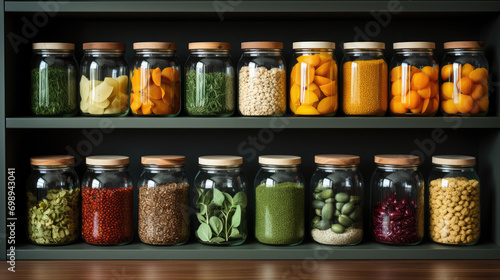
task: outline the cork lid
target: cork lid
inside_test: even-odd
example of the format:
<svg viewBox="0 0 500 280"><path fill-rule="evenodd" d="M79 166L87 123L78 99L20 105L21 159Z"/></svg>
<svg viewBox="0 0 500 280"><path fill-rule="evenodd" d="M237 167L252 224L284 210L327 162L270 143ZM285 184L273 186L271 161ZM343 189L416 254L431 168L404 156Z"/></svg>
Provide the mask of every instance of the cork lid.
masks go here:
<svg viewBox="0 0 500 280"><path fill-rule="evenodd" d="M476 163L476 158L471 156L455 155L445 155L441 156L433 156L431 161L435 164L446 165L458 166L471 165L475 165Z"/></svg>
<svg viewBox="0 0 500 280"><path fill-rule="evenodd" d="M133 49L136 50L146 49L159 50L176 50L176 44L171 42L137 42L133 44Z"/></svg>
<svg viewBox="0 0 500 280"><path fill-rule="evenodd" d="M75 44L71 43L67 43L49 42L45 43L41 42L42 43L33 43L32 47L34 51L35 50L75 50Z"/></svg>
<svg viewBox="0 0 500 280"><path fill-rule="evenodd" d="M344 43L344 49L385 49L385 43L381 42L346 42L348 43Z"/></svg>
<svg viewBox="0 0 500 280"><path fill-rule="evenodd" d="M374 158L375 163L381 164L396 165L416 165L420 163L419 157L414 155L395 155L387 154L385 155L376 155Z"/></svg>
<svg viewBox="0 0 500 280"><path fill-rule="evenodd" d="M125 44L121 43L113 42L89 42L87 43L83 43L83 50L125 50Z"/></svg>
<svg viewBox="0 0 500 280"><path fill-rule="evenodd" d="M200 165L221 166L230 166L239 165L243 164L243 158L239 156L232 156L218 155L214 155L212 156L203 156L199 157L199 163Z"/></svg>
<svg viewBox="0 0 500 280"><path fill-rule="evenodd" d="M393 49L435 49L435 43L433 42L399 42L393 44Z"/></svg>
<svg viewBox="0 0 500 280"><path fill-rule="evenodd" d="M301 164L301 157L297 156L287 155L267 155L263 156L259 156L259 162L260 164L273 165L297 165Z"/></svg>
<svg viewBox="0 0 500 280"><path fill-rule="evenodd" d="M334 42L316 41L309 41L305 42L294 42L293 45L293 49L335 49L335 44Z"/></svg>
<svg viewBox="0 0 500 280"><path fill-rule="evenodd" d="M481 41L454 41L452 42L448 42L444 43L444 47L442 47L446 50L447 49L484 49L485 47L485 43Z"/></svg>
<svg viewBox="0 0 500 280"><path fill-rule="evenodd" d="M242 42L241 45L241 49L283 49L283 43L281 42L274 42L260 41L256 41L254 42Z"/></svg>
<svg viewBox="0 0 500 280"><path fill-rule="evenodd" d="M30 160L31 165L40 166L54 166L69 165L74 163L74 157L69 155L51 155L49 156L43 156L31 157Z"/></svg>
<svg viewBox="0 0 500 280"><path fill-rule="evenodd" d="M110 166L128 165L129 163L129 157L125 156L104 155L100 156L90 156L86 157L86 163L89 165Z"/></svg>
<svg viewBox="0 0 500 280"><path fill-rule="evenodd" d="M186 160L185 156L179 155L152 155L148 156L142 156L141 159L141 163L147 165L170 166L177 165L181 165L185 164Z"/></svg>
<svg viewBox="0 0 500 280"><path fill-rule="evenodd" d="M196 49L209 50L228 50L232 49L230 43L224 42L192 42L194 43L189 43L188 48L190 50Z"/></svg>
<svg viewBox="0 0 500 280"><path fill-rule="evenodd" d="M336 165L356 165L360 163L360 157L355 155L337 154L321 154L315 156L315 163L319 164Z"/></svg>

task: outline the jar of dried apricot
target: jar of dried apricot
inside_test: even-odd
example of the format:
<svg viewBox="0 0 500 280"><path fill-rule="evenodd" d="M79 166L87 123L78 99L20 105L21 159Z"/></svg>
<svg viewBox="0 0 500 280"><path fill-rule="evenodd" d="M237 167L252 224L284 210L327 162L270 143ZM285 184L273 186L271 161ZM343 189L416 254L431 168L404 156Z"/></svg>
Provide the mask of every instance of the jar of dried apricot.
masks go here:
<svg viewBox="0 0 500 280"><path fill-rule="evenodd" d="M487 60L484 54L484 42L472 41L457 41L444 43L445 55L442 63L441 74L442 83L441 88L441 108L444 115L463 115L482 116L486 115L489 107L488 84L488 77L489 69Z"/></svg>
<svg viewBox="0 0 500 280"><path fill-rule="evenodd" d="M435 43L431 42L401 42L393 44L394 54L391 63L390 80L391 84L390 91L390 104L389 108L392 115L431 116L437 112L439 105L439 101L438 66L434 55Z"/></svg>
<svg viewBox="0 0 500 280"><path fill-rule="evenodd" d="M383 116L386 112L388 104L388 98L387 94L388 88L388 67L383 54L385 47L385 43L375 42L350 42L344 44L343 79L343 110L346 115L369 116Z"/></svg>
<svg viewBox="0 0 500 280"><path fill-rule="evenodd" d="M293 47L295 52L294 57L291 63L292 67L290 81L290 110L296 115L314 115L331 116L335 115L338 107L337 82L337 77L338 67L334 55L335 43L331 42L294 42Z"/></svg>

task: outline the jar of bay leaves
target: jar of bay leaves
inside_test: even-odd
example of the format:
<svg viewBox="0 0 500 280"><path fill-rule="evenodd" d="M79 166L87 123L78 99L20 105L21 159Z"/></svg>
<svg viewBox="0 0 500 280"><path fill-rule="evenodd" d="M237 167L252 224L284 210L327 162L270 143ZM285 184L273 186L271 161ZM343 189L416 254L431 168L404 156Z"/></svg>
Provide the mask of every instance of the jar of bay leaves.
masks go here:
<svg viewBox="0 0 500 280"><path fill-rule="evenodd" d="M362 219L363 205L363 190L364 184L363 179L358 167L360 160L360 156L350 155L316 155L315 160L317 167L311 180L312 196L311 210L312 214L312 229L311 233L312 237L316 242L328 245L356 245L363 239L363 223Z"/></svg>
<svg viewBox="0 0 500 280"><path fill-rule="evenodd" d="M60 245L73 243L79 238L80 228L80 190L79 179L73 167L74 161L74 156L61 155L59 156L46 156L32 157L31 162L32 172L28 179L27 188L27 210L28 240L33 243L39 245Z"/></svg>
<svg viewBox="0 0 500 280"><path fill-rule="evenodd" d="M32 60L31 71L31 107L32 113L36 116L49 116L68 117L77 114L77 82L78 68L74 53L75 45L70 43L33 43L33 49L34 55Z"/></svg>
<svg viewBox="0 0 500 280"><path fill-rule="evenodd" d="M187 114L191 116L201 116L224 117L230 116L234 113L235 107L235 72L233 63L230 56L230 44L222 42L198 42L189 44L190 53L185 68L185 78L186 82L185 89L185 106Z"/></svg>
<svg viewBox="0 0 500 280"><path fill-rule="evenodd" d="M194 180L194 185L197 193L196 200L196 221L195 232L196 238L200 243L210 245L239 245L245 242L248 235L247 222L247 181L241 169L243 158L238 156L201 156L199 160L200 169Z"/></svg>
<svg viewBox="0 0 500 280"><path fill-rule="evenodd" d="M258 241L265 244L278 245L296 245L302 243L304 236L304 206L305 202L304 179L299 167L301 162L301 158L297 156L275 155L259 156L259 162L261 167L255 178L255 209L256 213L255 222L255 236Z"/></svg>

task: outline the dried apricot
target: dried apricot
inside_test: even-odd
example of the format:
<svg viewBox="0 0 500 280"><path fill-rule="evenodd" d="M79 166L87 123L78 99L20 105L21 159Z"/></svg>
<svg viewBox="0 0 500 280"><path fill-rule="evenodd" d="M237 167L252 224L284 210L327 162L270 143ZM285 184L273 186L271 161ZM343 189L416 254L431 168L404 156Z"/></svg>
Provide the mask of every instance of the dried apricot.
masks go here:
<svg viewBox="0 0 500 280"><path fill-rule="evenodd" d="M315 93L309 90L304 90L301 95L300 98L300 103L304 105L311 105L319 101L319 99Z"/></svg>
<svg viewBox="0 0 500 280"><path fill-rule="evenodd" d="M317 111L321 114L330 114L335 112L335 105L336 101L334 97L333 96L329 96L325 98L324 98L320 101L319 102L317 106Z"/></svg>
<svg viewBox="0 0 500 280"><path fill-rule="evenodd" d="M415 73L412 77L412 81L415 88L411 88L413 89L417 89L418 90L426 88L429 85L430 79L428 75L424 73L418 72L420 73Z"/></svg>
<svg viewBox="0 0 500 280"><path fill-rule="evenodd" d="M166 67L168 68L164 68L161 73L162 76L170 81L174 81L175 82L179 81L180 79L179 71L176 69L172 67Z"/></svg>
<svg viewBox="0 0 500 280"><path fill-rule="evenodd" d="M320 65L326 63L324 62L332 61L333 59L332 55L328 53L320 53L316 56L318 56L320 60Z"/></svg>
<svg viewBox="0 0 500 280"><path fill-rule="evenodd" d="M477 103L479 107L482 112L486 112L488 110L489 104L489 99L487 95L484 96L484 97L477 101Z"/></svg>
<svg viewBox="0 0 500 280"><path fill-rule="evenodd" d="M433 98L439 96L439 87L438 82L432 82L431 85L431 98Z"/></svg>
<svg viewBox="0 0 500 280"><path fill-rule="evenodd" d="M441 97L443 100L447 100L452 99L456 91L455 90L455 84L451 82L446 82L442 84L441 91Z"/></svg>
<svg viewBox="0 0 500 280"><path fill-rule="evenodd" d="M314 74L325 77L330 79L333 73L331 72L333 72L331 68L331 61L321 64L316 70L316 73Z"/></svg>
<svg viewBox="0 0 500 280"><path fill-rule="evenodd" d="M426 66L421 69L422 74L423 73L424 73L429 76L429 78L433 81L437 81L438 79L438 70L434 67L430 66Z"/></svg>
<svg viewBox="0 0 500 280"><path fill-rule="evenodd" d="M470 112L474 106L474 101L472 97L470 95L460 94L457 99L458 101L458 103L456 103L456 107L459 113L466 114Z"/></svg>
<svg viewBox="0 0 500 280"><path fill-rule="evenodd" d="M321 86L326 85L332 82L333 81L329 79L321 76L316 76L314 77L314 81L321 89Z"/></svg>
<svg viewBox="0 0 500 280"><path fill-rule="evenodd" d="M471 96L474 100L478 100L484 95L483 86L480 84L474 84L472 90Z"/></svg>
<svg viewBox="0 0 500 280"><path fill-rule="evenodd" d="M295 114L300 115L318 115L320 114L317 109L310 105L301 105L296 109Z"/></svg>
<svg viewBox="0 0 500 280"><path fill-rule="evenodd" d="M295 79L294 77L295 84L306 86L310 84L315 81L315 71L314 67L308 64L299 62L293 67L297 67L297 68L295 72Z"/></svg>
<svg viewBox="0 0 500 280"><path fill-rule="evenodd" d="M475 70L475 67L468 63L467 63L462 66L462 73L461 77L468 77L470 73L474 70Z"/></svg>
<svg viewBox="0 0 500 280"><path fill-rule="evenodd" d="M482 68L478 68L474 70L467 76L476 83L479 83L485 80L487 80L487 74L488 76L486 69Z"/></svg>
<svg viewBox="0 0 500 280"><path fill-rule="evenodd" d="M417 92L420 96L420 97L424 99L428 99L431 98L432 93L431 90L431 85L429 84L426 88L417 90Z"/></svg>
<svg viewBox="0 0 500 280"><path fill-rule="evenodd" d="M458 111L453 100L452 99L448 99L450 100L442 101L441 106L442 109L445 113L450 114L452 115L457 113Z"/></svg>
<svg viewBox="0 0 500 280"><path fill-rule="evenodd" d="M408 110L409 109L405 108L401 102L401 96L399 95L395 95L391 100L390 105L390 109L392 113L397 114L406 114Z"/></svg>
<svg viewBox="0 0 500 280"><path fill-rule="evenodd" d="M157 86L161 86L161 71L159 67L157 67L152 71L151 76L153 83Z"/></svg>
<svg viewBox="0 0 500 280"><path fill-rule="evenodd" d="M458 88L462 94L466 94L467 95L471 94L472 90L472 81L471 79L467 77L462 77L457 83Z"/></svg>
<svg viewBox="0 0 500 280"><path fill-rule="evenodd" d="M417 92L413 90L410 90L404 97L402 100L403 106L409 109L414 109L418 108L421 104L422 100Z"/></svg>
<svg viewBox="0 0 500 280"><path fill-rule="evenodd" d="M300 99L301 89L299 85L298 84L294 84L291 88L290 93L290 99L291 103L296 104L300 104Z"/></svg>
<svg viewBox="0 0 500 280"><path fill-rule="evenodd" d="M395 82L396 81L402 77L402 66L397 66L392 69L390 73L391 82Z"/></svg>
<svg viewBox="0 0 500 280"><path fill-rule="evenodd" d="M481 111L480 110L479 106L475 101L473 109L469 112L472 114L477 114Z"/></svg>
<svg viewBox="0 0 500 280"><path fill-rule="evenodd" d="M450 64L443 66L441 69L441 77L443 81L445 81L449 80L453 78L454 67L454 64Z"/></svg>
<svg viewBox="0 0 500 280"><path fill-rule="evenodd" d="M301 56L297 58L297 61L300 63L305 63L310 65L314 67L318 66L320 63L320 57L317 55L304 55L306 56Z"/></svg>
<svg viewBox="0 0 500 280"><path fill-rule="evenodd" d="M320 89L315 83L311 83L307 88L309 90L315 93L318 97L318 99L320 99L324 98L324 96Z"/></svg>
<svg viewBox="0 0 500 280"><path fill-rule="evenodd" d="M391 94L394 95L400 95L404 93L406 94L408 91L410 87L410 83L408 79L399 79L392 83L391 90Z"/></svg>
<svg viewBox="0 0 500 280"><path fill-rule="evenodd" d="M324 95L329 96L336 95L337 93L337 89L335 81L333 81L327 84L323 85L320 86L321 91Z"/></svg>

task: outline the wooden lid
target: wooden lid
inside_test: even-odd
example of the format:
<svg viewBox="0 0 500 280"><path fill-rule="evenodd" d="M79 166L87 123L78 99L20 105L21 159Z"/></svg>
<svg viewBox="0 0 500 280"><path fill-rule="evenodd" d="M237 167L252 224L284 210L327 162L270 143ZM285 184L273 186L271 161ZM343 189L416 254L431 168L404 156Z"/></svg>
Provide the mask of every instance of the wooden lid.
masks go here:
<svg viewBox="0 0 500 280"><path fill-rule="evenodd" d="M267 155L263 156L259 156L259 162L260 164L273 165L297 165L301 164L301 157L297 156L285 155Z"/></svg>
<svg viewBox="0 0 500 280"><path fill-rule="evenodd" d="M188 48L190 50L196 49L213 50L228 50L232 49L230 43L224 42L192 42L194 43L189 43Z"/></svg>
<svg viewBox="0 0 500 280"><path fill-rule="evenodd" d="M446 155L442 156L434 156L432 157L432 161L434 164L458 166L471 165L475 165L476 163L476 158L471 156L455 155Z"/></svg>
<svg viewBox="0 0 500 280"><path fill-rule="evenodd" d="M89 165L107 166L111 166L128 165L129 163L129 157L125 156L104 155L100 156L90 156L86 157L86 163Z"/></svg>
<svg viewBox="0 0 500 280"><path fill-rule="evenodd" d="M75 50L75 44L71 43L61 43L53 42L50 42L46 43L33 43L32 47L34 51L35 50Z"/></svg>
<svg viewBox="0 0 500 280"><path fill-rule="evenodd" d="M393 44L393 49L435 49L435 43L433 42L399 42Z"/></svg>
<svg viewBox="0 0 500 280"><path fill-rule="evenodd" d="M320 155L316 155L315 158L315 163L319 164L336 165L356 165L360 163L360 157L355 155L335 154L322 154Z"/></svg>
<svg viewBox="0 0 500 280"><path fill-rule="evenodd" d="M30 160L31 165L42 166L54 166L69 165L74 163L74 157L69 155L51 155L49 156L43 156L31 157Z"/></svg>
<svg viewBox="0 0 500 280"><path fill-rule="evenodd" d="M176 44L171 42L137 42L133 44L133 49L136 50L144 49L161 50L176 50Z"/></svg>
<svg viewBox="0 0 500 280"><path fill-rule="evenodd" d="M293 45L293 49L335 49L335 44L334 42L314 41L310 41L306 42L294 42Z"/></svg>
<svg viewBox="0 0 500 280"><path fill-rule="evenodd" d="M444 43L444 49L484 49L485 47L485 43L480 41L455 41L451 42L448 42Z"/></svg>
<svg viewBox="0 0 500 280"><path fill-rule="evenodd" d="M344 43L344 49L385 49L385 43L379 42L346 42L348 43Z"/></svg>
<svg viewBox="0 0 500 280"><path fill-rule="evenodd" d="M89 42L87 43L83 43L83 50L125 50L125 44L121 43L113 42Z"/></svg>
<svg viewBox="0 0 500 280"><path fill-rule="evenodd" d="M239 156L231 156L216 155L212 156L203 156L199 157L199 163L200 165L221 166L228 166L239 165L243 164L243 158Z"/></svg>
<svg viewBox="0 0 500 280"><path fill-rule="evenodd" d="M254 42L242 42L241 45L241 49L283 49L283 43L281 42L272 42L260 41L256 41Z"/></svg>
<svg viewBox="0 0 500 280"><path fill-rule="evenodd" d="M185 156L177 155L152 155L148 156L142 156L141 159L141 163L144 164L148 164L162 166L182 165L185 164L186 160Z"/></svg>
<svg viewBox="0 0 500 280"><path fill-rule="evenodd" d="M387 154L385 155L377 155L374 157L375 163L381 164L396 165L416 165L420 163L419 157L414 155L395 155Z"/></svg>

